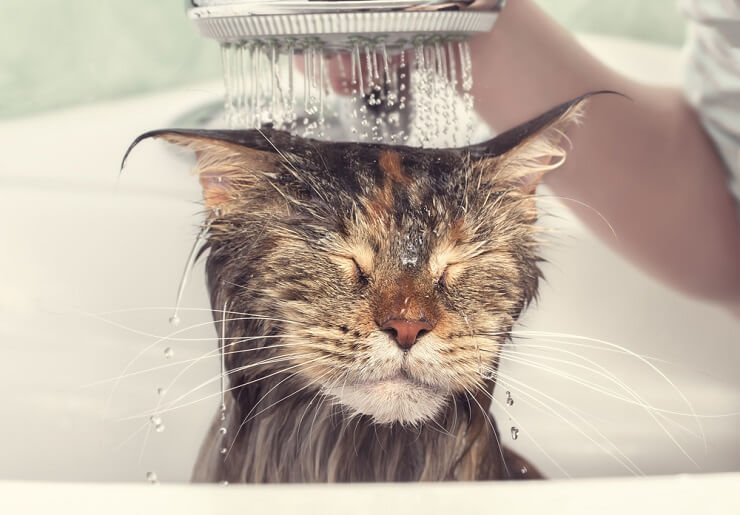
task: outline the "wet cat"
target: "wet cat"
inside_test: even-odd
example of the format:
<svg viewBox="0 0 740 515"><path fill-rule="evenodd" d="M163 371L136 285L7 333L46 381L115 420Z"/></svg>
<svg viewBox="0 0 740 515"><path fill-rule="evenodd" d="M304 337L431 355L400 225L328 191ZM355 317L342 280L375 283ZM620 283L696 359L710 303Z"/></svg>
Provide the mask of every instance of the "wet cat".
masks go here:
<svg viewBox="0 0 740 515"><path fill-rule="evenodd" d="M132 144L153 136L194 150L207 213L207 278L215 324L221 336L229 384L224 421L217 416L201 449L193 475L194 481L265 482L322 482L511 479L540 477L535 467L501 445L495 422L489 412L499 353L522 309L535 297L539 278L534 190L542 174L558 166L565 155L559 144L563 129L578 117L585 94L485 143L458 149L426 149L358 143L330 143L303 139L275 130L161 130L143 134Z"/></svg>

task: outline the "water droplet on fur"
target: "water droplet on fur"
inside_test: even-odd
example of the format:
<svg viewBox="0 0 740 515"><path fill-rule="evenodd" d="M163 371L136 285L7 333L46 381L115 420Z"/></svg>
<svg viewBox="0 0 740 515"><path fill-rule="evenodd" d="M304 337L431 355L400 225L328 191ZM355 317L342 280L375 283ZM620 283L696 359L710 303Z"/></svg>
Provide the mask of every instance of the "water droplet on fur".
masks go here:
<svg viewBox="0 0 740 515"><path fill-rule="evenodd" d="M158 484L158 480L157 476L155 472L150 471L146 473L146 479L152 484Z"/></svg>
<svg viewBox="0 0 740 515"><path fill-rule="evenodd" d="M218 434L224 435L228 432L227 431L226 427L220 427L218 431L220 433Z"/></svg>
<svg viewBox="0 0 740 515"><path fill-rule="evenodd" d="M417 263L419 258L420 250L415 241L407 234L404 239L404 243L401 245L399 258L402 265L405 266L415 266Z"/></svg>
<svg viewBox="0 0 740 515"><path fill-rule="evenodd" d="M528 471L528 470L526 466L522 466L520 471L522 475L526 475Z"/></svg>
<svg viewBox="0 0 740 515"><path fill-rule="evenodd" d="M513 406L514 404L514 400L511 395L511 393L510 391L506 391L506 395L507 397L506 402L507 406Z"/></svg>
<svg viewBox="0 0 740 515"><path fill-rule="evenodd" d="M174 355L174 350L170 347L168 347L164 349L164 354L165 358L169 359L173 357Z"/></svg>
<svg viewBox="0 0 740 515"><path fill-rule="evenodd" d="M229 484L229 482L225 480L224 480L220 482L220 485L224 486L228 486Z"/></svg>
<svg viewBox="0 0 740 515"><path fill-rule="evenodd" d="M517 427L513 426L511 428L511 438L514 440L518 440L519 430Z"/></svg>
<svg viewBox="0 0 740 515"><path fill-rule="evenodd" d="M220 454L225 455L228 451L229 450L225 447L224 447L220 449Z"/></svg>

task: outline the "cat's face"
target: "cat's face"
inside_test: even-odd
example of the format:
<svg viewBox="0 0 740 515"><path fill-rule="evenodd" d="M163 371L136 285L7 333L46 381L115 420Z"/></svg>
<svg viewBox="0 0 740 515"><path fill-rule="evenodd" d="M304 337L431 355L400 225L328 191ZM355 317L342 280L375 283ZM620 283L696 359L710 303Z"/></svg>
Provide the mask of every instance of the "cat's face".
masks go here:
<svg viewBox="0 0 740 515"><path fill-rule="evenodd" d="M484 377L497 368L497 355L521 309L535 296L538 278L534 203L531 194L541 173L552 166L549 158L559 153L553 143L558 125L573 115L572 103L519 134L507 133L482 149L425 150L377 145L316 142L273 131L163 131L153 134L195 149L210 223L208 274L214 309L260 317L229 322L231 336L270 336L266 339L239 343L241 347L272 346L281 363L308 393L321 392L354 413L368 415L378 423L416 424L435 417L458 395L491 388ZM229 353L229 369L249 369L251 353ZM250 376L234 374L231 385Z"/></svg>
<svg viewBox="0 0 740 515"><path fill-rule="evenodd" d="M356 147L335 163L369 179L349 203L335 197L328 202L340 208L322 234L291 240L290 275L303 276L301 283L285 284L276 292L279 297L291 298L309 292L307 299L285 306L284 316L306 322L306 327L293 329L314 353L330 358L301 373L318 383L340 403L381 423L397 422L414 423L434 417L455 394L475 391L483 382L480 372L495 365L498 345L502 344L521 308L534 294L538 277L532 225L535 217L532 204L512 181L483 179L486 165L468 163L459 153L370 147Z"/></svg>

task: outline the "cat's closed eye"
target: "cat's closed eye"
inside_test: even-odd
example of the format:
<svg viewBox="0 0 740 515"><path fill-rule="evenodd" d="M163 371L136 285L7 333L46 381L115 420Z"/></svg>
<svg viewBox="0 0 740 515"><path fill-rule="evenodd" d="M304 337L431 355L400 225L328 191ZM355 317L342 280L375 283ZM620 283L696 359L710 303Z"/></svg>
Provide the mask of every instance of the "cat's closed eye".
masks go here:
<svg viewBox="0 0 740 515"><path fill-rule="evenodd" d="M369 279L368 271L367 273L358 262L356 258L353 257L352 260L353 264L355 265L357 280L360 284L365 285L368 283Z"/></svg>
<svg viewBox="0 0 740 515"><path fill-rule="evenodd" d="M372 271L369 267L370 265L368 261L356 258L354 255L344 255L330 254L329 259L338 265L344 276L360 285L367 285ZM364 266L359 262L364 261Z"/></svg>

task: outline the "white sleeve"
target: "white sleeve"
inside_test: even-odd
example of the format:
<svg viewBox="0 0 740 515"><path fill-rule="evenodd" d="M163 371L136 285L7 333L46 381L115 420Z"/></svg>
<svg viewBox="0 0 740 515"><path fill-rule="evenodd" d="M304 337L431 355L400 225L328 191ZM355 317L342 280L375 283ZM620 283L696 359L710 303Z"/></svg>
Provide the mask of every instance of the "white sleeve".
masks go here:
<svg viewBox="0 0 740 515"><path fill-rule="evenodd" d="M740 0L682 0L682 7L690 21L686 45L684 50L686 62L684 81L684 90L687 99L697 110L705 127L721 154L730 172L730 188L740 203Z"/></svg>

